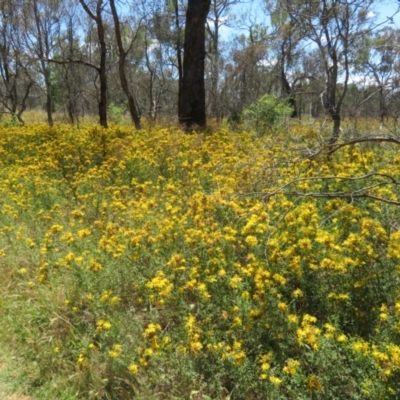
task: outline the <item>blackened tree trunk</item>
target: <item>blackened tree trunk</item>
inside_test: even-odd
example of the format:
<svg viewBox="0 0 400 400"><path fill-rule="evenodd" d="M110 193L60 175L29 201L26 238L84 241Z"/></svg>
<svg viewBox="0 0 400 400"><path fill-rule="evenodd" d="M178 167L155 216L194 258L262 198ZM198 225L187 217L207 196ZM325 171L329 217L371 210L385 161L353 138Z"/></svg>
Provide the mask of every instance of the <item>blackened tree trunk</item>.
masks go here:
<svg viewBox="0 0 400 400"><path fill-rule="evenodd" d="M205 127L206 123L205 90L204 74L205 52L205 26L210 7L210 0L189 0L186 17L184 48L183 70L182 83L179 89L179 121L187 127L194 125Z"/></svg>

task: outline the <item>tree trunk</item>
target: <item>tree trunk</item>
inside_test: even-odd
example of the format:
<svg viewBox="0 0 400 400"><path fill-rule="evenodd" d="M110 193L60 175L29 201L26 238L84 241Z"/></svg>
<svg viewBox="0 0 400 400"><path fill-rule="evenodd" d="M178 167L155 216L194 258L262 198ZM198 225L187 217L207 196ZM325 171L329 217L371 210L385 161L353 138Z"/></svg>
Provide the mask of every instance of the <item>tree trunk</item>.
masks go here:
<svg viewBox="0 0 400 400"><path fill-rule="evenodd" d="M97 6L97 28L100 47L100 61L99 70L100 88L99 109L99 113L100 125L106 128L108 127L107 118L107 83L106 60L107 49L106 47L104 27L102 22L101 15L101 7ZM101 4L101 1L97 2Z"/></svg>
<svg viewBox="0 0 400 400"><path fill-rule="evenodd" d="M219 120L220 118L219 91L219 73L220 75L219 66L220 61L219 46L219 23L220 23L218 14L217 3L213 1L214 17L214 30L212 33L210 30L212 52L211 57L211 93L210 100L211 116Z"/></svg>
<svg viewBox="0 0 400 400"><path fill-rule="evenodd" d="M49 76L50 74L48 65L46 66L44 65L44 74L46 90L46 110L47 114L48 124L52 128L54 124L53 117L53 102L51 93L52 89L52 87Z"/></svg>
<svg viewBox="0 0 400 400"><path fill-rule="evenodd" d="M290 116L292 118L297 118L298 114L296 103L296 99L292 89L287 79L286 74L284 68L284 64L282 61L281 70L281 79L282 89L285 94L287 98L288 105L292 108L292 112Z"/></svg>
<svg viewBox="0 0 400 400"><path fill-rule="evenodd" d="M108 127L107 118L107 79L106 62L107 50L105 38L105 31L102 16L103 0L97 0L96 7L96 14L93 13L85 2L84 0L78 0L84 9L91 19L95 21L97 29L98 39L100 50L100 60L99 67L95 68L99 74L100 86L100 92L98 104L99 112L99 121L100 125L106 128Z"/></svg>
<svg viewBox="0 0 400 400"><path fill-rule="evenodd" d="M336 143L338 141L341 130L341 126L340 128L341 123L341 119L340 112L337 112L332 115L331 115L333 122L333 132L331 137L329 141L329 144L332 145Z"/></svg>
<svg viewBox="0 0 400 400"><path fill-rule="evenodd" d="M45 40L44 35L49 32L43 32L41 24L41 17L39 13L38 5L36 0L33 0L33 9L36 27L37 31L38 53L40 60L41 68L45 83L46 91L46 108L48 123L51 128L53 125L53 108L51 92L52 91L52 87L50 79L50 72L48 63L43 60L49 57L49 48L47 38Z"/></svg>
<svg viewBox="0 0 400 400"><path fill-rule="evenodd" d="M182 56L181 35L180 36L181 28L179 21L179 9L178 0L175 0L174 3L175 21L175 25L178 33L177 37L176 48L177 57L178 69L179 82L179 86L181 86L183 77Z"/></svg>
<svg viewBox="0 0 400 400"><path fill-rule="evenodd" d="M329 141L329 144L335 144L339 138L340 132L341 131L340 124L341 124L340 107L336 99L337 84L338 74L338 61L336 51L331 48L330 57L333 65L327 68L327 77L326 96L324 104L326 110L332 119L333 123L333 128L332 135Z"/></svg>
<svg viewBox="0 0 400 400"><path fill-rule="evenodd" d="M384 89L382 84L380 84L379 89L379 98L380 116L380 120L381 124L383 124L386 116L386 120L388 120L388 109L385 98Z"/></svg>
<svg viewBox="0 0 400 400"><path fill-rule="evenodd" d="M122 36L121 34L120 23L115 5L115 0L110 0L110 4L113 17L114 21L114 25L119 56L118 58L119 72L121 87L124 93L128 100L128 105L132 120L137 130L141 129L140 117L136 107L136 103L134 97L129 88L128 79L127 81L125 70L125 62L127 54L123 47Z"/></svg>
<svg viewBox="0 0 400 400"><path fill-rule="evenodd" d="M195 124L205 128L206 122L205 97L204 66L205 56L205 25L210 6L210 0L189 0L186 16L184 51L183 70L182 84L179 89L179 122L189 127Z"/></svg>

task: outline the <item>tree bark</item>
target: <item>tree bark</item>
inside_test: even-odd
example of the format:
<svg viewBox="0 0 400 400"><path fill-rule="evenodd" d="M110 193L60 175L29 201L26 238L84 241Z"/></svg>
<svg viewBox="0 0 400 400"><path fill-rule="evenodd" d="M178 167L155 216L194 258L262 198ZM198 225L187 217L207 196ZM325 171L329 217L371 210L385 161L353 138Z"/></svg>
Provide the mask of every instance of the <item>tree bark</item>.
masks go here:
<svg viewBox="0 0 400 400"><path fill-rule="evenodd" d="M125 62L128 51L125 51L123 45L120 24L114 0L110 0L110 5L113 17L114 23L114 27L116 36L116 40L118 49L118 57L119 75L120 79L121 87L124 93L128 100L128 105L132 120L137 130L141 129L140 117L136 107L136 103L134 97L129 88L128 79L127 81L125 70Z"/></svg>
<svg viewBox="0 0 400 400"><path fill-rule="evenodd" d="M179 9L178 0L174 0L175 25L177 32L176 52L177 56L178 70L179 82L179 86L181 86L183 77L182 56L182 51L181 38L180 31L181 33L181 28L179 20Z"/></svg>
<svg viewBox="0 0 400 400"><path fill-rule="evenodd" d="M187 127L194 125L205 127L206 123L205 96L204 68L205 54L205 25L210 6L210 0L189 0L186 16L185 36L184 47L183 72L182 83L179 89L179 121Z"/></svg>
<svg viewBox="0 0 400 400"><path fill-rule="evenodd" d="M97 0L96 7L96 15L91 11L87 5L84 0L78 0L90 18L94 20L96 24L99 44L100 50L100 61L99 66L100 67L96 68L99 74L100 86L100 92L98 105L99 111L99 119L100 125L106 128L108 127L107 118L107 79L106 62L107 50L105 38L105 31L103 22L102 18L103 0Z"/></svg>
<svg viewBox="0 0 400 400"><path fill-rule="evenodd" d="M43 32L41 21L41 17L39 14L39 10L38 5L36 0L33 0L33 10L35 23L37 31L38 55L40 59L40 63L42 72L44 78L46 91L46 108L48 123L51 128L54 124L53 117L53 109L52 90L52 86L50 76L50 69L48 63L44 60L49 57L50 50L48 40L49 42L49 37L43 37L49 35L49 32Z"/></svg>
<svg viewBox="0 0 400 400"><path fill-rule="evenodd" d="M296 98L291 86L287 78L284 66L284 62L282 62L281 69L281 78L282 90L285 94L287 96L287 100L288 104L292 109L293 110L290 116L292 118L297 118L298 115L296 102Z"/></svg>

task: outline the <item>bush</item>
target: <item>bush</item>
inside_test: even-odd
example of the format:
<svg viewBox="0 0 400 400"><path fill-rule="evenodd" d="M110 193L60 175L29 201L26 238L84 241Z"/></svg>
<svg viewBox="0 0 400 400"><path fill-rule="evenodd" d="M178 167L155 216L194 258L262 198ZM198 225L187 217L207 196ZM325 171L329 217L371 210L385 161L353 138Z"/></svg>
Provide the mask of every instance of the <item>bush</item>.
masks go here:
<svg viewBox="0 0 400 400"><path fill-rule="evenodd" d="M243 112L244 121L247 128L255 131L259 135L261 135L272 129L281 127L283 119L291 114L293 110L287 104L285 99L280 99L273 95L266 94L246 109Z"/></svg>

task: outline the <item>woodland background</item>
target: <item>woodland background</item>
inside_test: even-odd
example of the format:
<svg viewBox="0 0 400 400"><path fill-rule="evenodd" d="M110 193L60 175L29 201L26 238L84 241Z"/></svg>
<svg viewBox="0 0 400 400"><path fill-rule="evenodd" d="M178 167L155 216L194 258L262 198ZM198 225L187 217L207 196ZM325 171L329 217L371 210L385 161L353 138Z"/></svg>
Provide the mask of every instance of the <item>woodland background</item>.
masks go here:
<svg viewBox="0 0 400 400"><path fill-rule="evenodd" d="M203 7L204 26L189 20L187 1L172 0L164 1L134 1L3 0L0 7L0 112L23 122L23 112L28 109L46 109L48 124L53 125L55 111L74 123L89 115L99 115L100 123L105 127L109 118L116 120L129 110L136 127L140 127L140 120L143 116L152 121L180 116L179 99L185 91L189 99L195 94L182 87L182 82L204 62L204 83L205 113L207 118L239 120L243 110L267 93L285 99L293 109L291 117L329 117L334 121L333 134L338 135L341 117L398 118L400 97L398 89L400 75L398 58L400 35L396 20L398 2L365 0L337 1L247 1L229 0L191 1L192 7ZM196 46L205 45L199 60L185 46L185 29L192 27L190 35L198 40ZM194 64L185 72L185 50ZM205 124L204 117L196 123ZM200 9L193 8L196 15Z"/></svg>

